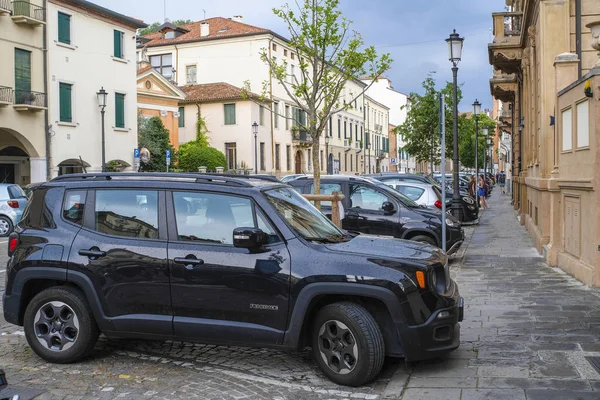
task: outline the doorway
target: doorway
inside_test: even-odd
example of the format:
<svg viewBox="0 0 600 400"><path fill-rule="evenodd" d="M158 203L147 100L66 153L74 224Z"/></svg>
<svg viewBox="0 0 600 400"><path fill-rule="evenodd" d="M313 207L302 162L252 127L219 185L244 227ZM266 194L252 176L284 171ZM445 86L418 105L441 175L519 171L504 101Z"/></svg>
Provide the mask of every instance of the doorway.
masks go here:
<svg viewBox="0 0 600 400"><path fill-rule="evenodd" d="M18 182L15 182L15 165L13 164L0 164L0 183L3 183L14 184Z"/></svg>
<svg viewBox="0 0 600 400"><path fill-rule="evenodd" d="M295 173L298 174L302 174L302 152L298 150L295 156Z"/></svg>

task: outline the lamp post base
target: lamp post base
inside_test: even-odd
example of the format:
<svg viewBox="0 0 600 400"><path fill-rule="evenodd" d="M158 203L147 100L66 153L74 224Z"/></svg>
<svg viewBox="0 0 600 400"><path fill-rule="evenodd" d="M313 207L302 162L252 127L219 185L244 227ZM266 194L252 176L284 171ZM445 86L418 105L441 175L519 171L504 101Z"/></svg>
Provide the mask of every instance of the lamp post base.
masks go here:
<svg viewBox="0 0 600 400"><path fill-rule="evenodd" d="M452 215L459 221L462 223L464 221L464 217L462 208L460 204L460 200L458 203L454 200L453 201L451 211Z"/></svg>

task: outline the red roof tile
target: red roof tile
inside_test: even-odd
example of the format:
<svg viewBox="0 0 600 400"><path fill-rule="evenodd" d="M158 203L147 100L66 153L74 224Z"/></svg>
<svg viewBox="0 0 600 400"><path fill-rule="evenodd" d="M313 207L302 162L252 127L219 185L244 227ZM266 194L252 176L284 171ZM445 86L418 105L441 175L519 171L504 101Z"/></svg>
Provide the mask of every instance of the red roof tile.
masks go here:
<svg viewBox="0 0 600 400"><path fill-rule="evenodd" d="M234 100L243 99L242 89L239 88L224 82L219 82L217 83L202 84L185 86L180 88L186 95L185 102L206 102L228 100ZM252 98L257 99L260 97L259 96L251 92L247 94Z"/></svg>
<svg viewBox="0 0 600 400"><path fill-rule="evenodd" d="M152 33L142 37L150 40L146 45L151 47L154 46L209 40L237 36L259 34L274 34L270 30L250 25L225 18L219 17L209 18L203 21L198 21L188 24L182 25L181 27L190 31L176 38L168 39L162 39L162 33L158 32ZM201 25L204 21L209 24L209 35L205 37L201 37Z"/></svg>

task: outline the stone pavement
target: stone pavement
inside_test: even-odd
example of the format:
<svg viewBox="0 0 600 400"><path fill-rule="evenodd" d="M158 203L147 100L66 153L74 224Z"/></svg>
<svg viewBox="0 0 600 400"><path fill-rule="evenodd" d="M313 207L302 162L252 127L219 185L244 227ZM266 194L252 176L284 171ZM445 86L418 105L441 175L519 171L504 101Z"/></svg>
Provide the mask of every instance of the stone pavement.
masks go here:
<svg viewBox="0 0 600 400"><path fill-rule="evenodd" d="M93 355L81 363L70 365L46 364L34 355L27 345L21 328L6 323L0 314L0 367L5 369L13 386L45 391L38 399L264 399L280 400L303 399L401 399L405 400L540 399L600 399L600 376L586 361L585 356L600 356L600 291L586 288L560 271L547 267L534 249L524 229L519 224L509 203L510 199L495 190L490 201L492 209L483 213L480 226L465 228L468 236L466 252L453 265L452 269L466 303L465 321L461 324L462 343L460 348L443 359L421 362L409 368L400 360L387 360L382 373L377 381L358 389L335 386L319 372L308 352L289 354L271 350L221 347L175 342L120 341L101 339ZM0 267L6 263L6 245L0 238ZM0 296L4 287L4 269L0 268Z"/></svg>

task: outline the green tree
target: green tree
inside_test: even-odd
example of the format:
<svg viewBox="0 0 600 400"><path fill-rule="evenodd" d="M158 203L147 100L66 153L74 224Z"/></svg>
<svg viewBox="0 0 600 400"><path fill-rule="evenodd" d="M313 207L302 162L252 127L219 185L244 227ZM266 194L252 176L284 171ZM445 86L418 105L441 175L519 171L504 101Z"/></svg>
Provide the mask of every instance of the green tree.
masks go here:
<svg viewBox="0 0 600 400"><path fill-rule="evenodd" d="M475 120L472 116L468 118L466 114L462 114L459 118L459 145L460 161L462 165L468 168L475 168L475 147L476 125ZM485 139L483 135L483 129L488 127L489 135L492 135L496 126L496 122L485 114L479 114L478 157L479 157L478 162L480 169L483 165L484 153L486 146Z"/></svg>
<svg viewBox="0 0 600 400"><path fill-rule="evenodd" d="M212 172L216 171L217 166L225 168L227 165L226 157L222 152L215 148L204 146L199 141L191 141L180 146L179 153L179 163L178 168L183 171L194 172L198 172L198 168L202 166L207 167L207 171Z"/></svg>
<svg viewBox="0 0 600 400"><path fill-rule="evenodd" d="M439 93L441 92L445 100L446 157L451 158L453 154L453 84L449 81L440 91L436 90L436 82L430 73L422 84L424 94L414 93L409 94L411 101L409 105L402 107L407 110L406 122L396 128L396 133L403 136L406 143L405 150L419 162L431 162L433 155L433 164L439 164L441 160L441 148L439 123ZM462 92L459 86L458 91L458 102L462 97Z"/></svg>
<svg viewBox="0 0 600 400"><path fill-rule="evenodd" d="M287 26L290 38L287 45L299 56L299 78L290 80L288 74L288 61L284 58L270 57L266 48L261 51L262 60L268 65L273 79L282 86L287 94L299 109L305 113L307 118L296 117L293 124L306 131L312 137L312 161L315 183L315 192L320 193L320 150L319 139L328 124L329 118L340 111L350 109L355 99L361 96L367 88L357 93L351 93L349 101L341 103L340 96L348 81L366 75L376 78L389 69L392 61L389 54L378 55L373 46L366 47L360 34L351 29L352 22L344 18L339 8L339 0L304 0L296 2L298 10L293 9L287 4L273 11ZM270 82L263 82L263 90L260 101L272 101L269 95L270 89ZM248 81L243 89L250 92L250 85Z"/></svg>
<svg viewBox="0 0 600 400"><path fill-rule="evenodd" d="M147 27L143 28L138 31L138 35L141 36L147 35L151 33L157 32L158 28L163 24L159 22L154 22ZM183 20L177 20L170 22L175 25L180 26L191 23L194 21L188 19L186 20L181 19Z"/></svg>
<svg viewBox="0 0 600 400"><path fill-rule="evenodd" d="M138 119L138 142L140 147L146 147L150 150L151 158L148 163L140 162L140 171L148 172L155 171L166 171L166 150L170 150L171 154L171 165L175 164L177 160L177 155L174 148L170 142L170 133L165 127L159 117L153 117L149 119L140 116Z"/></svg>

